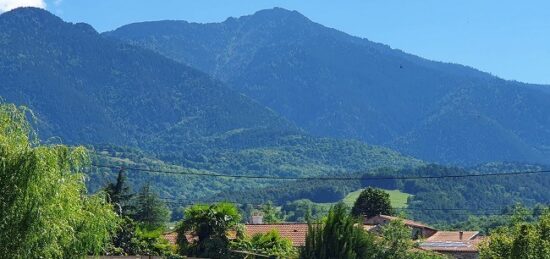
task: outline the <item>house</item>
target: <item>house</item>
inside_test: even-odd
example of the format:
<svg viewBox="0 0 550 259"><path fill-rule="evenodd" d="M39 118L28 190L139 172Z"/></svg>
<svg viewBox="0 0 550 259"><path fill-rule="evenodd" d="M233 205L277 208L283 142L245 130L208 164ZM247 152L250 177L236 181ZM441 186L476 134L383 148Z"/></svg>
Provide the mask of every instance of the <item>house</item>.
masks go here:
<svg viewBox="0 0 550 259"><path fill-rule="evenodd" d="M306 237L308 230L308 224L304 223L278 223L274 224L245 224L245 234L250 237L254 236L256 234L264 234L274 229L278 231L281 237L288 239L292 242L293 246L297 247L304 246Z"/></svg>
<svg viewBox="0 0 550 259"><path fill-rule="evenodd" d="M402 220L404 224L412 230L411 235L414 240L418 240L419 249L435 252L450 256L451 258L466 259L474 259L479 257L479 251L478 246L484 238L476 231L440 231L434 228L419 222L386 215L378 215L365 219L363 228L367 231L378 233L382 226L394 220Z"/></svg>
<svg viewBox="0 0 550 259"><path fill-rule="evenodd" d="M424 250L437 252L443 254L448 255L454 258L465 259L473 259L478 258L478 246L484 238L478 234L480 233L476 231L439 231L418 244L419 248Z"/></svg>
<svg viewBox="0 0 550 259"><path fill-rule="evenodd" d="M375 233L380 233L380 229L386 224L394 220L402 220L406 226L411 229L411 237L418 242L418 249L444 254L453 258L464 259L473 259L478 258L478 246L483 239L477 231L440 231L434 228L419 222L386 215L378 215L370 218L365 218L363 226L363 230ZM308 230L308 224L304 223L284 223L264 224L261 216L255 214L252 220L253 224L244 224L245 235L251 237L257 234L265 234L272 230L277 230L281 237L288 239L292 242L293 246L298 247L304 246ZM177 234L174 232L165 234L165 238L175 245ZM188 241L192 242L197 239L191 235L187 236ZM229 238L235 238L235 233L228 233Z"/></svg>
<svg viewBox="0 0 550 259"><path fill-rule="evenodd" d="M426 238L434 235L437 231L436 229L421 223L406 219L402 219L397 217L385 215L379 215L368 218L365 218L364 224L364 228L370 231L376 231L379 229L378 226L383 226L391 221L401 219L404 223L404 224L412 229L411 235L414 240L419 239Z"/></svg>

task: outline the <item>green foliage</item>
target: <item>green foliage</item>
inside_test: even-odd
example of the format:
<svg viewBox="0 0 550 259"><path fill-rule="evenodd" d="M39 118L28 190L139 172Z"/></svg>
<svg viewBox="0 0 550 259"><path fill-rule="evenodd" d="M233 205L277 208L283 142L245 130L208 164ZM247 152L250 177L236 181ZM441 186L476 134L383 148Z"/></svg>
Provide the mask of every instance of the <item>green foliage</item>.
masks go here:
<svg viewBox="0 0 550 259"><path fill-rule="evenodd" d="M444 225L441 227L452 229L460 229L479 230L481 235L489 235L490 232L500 227L512 226L516 223L523 222L531 223L537 221L539 217L543 214L547 207L543 205L539 204L531 209L525 207L520 203L504 208L499 212L503 215L472 216L471 216L465 221L449 225Z"/></svg>
<svg viewBox="0 0 550 259"><path fill-rule="evenodd" d="M110 183L104 188L108 198L108 202L112 204L118 214L122 216L127 216L132 217L135 212L135 207L132 200L134 195L131 191L130 187L128 186L127 179L126 175L124 174L124 170L120 170L117 177L116 182Z"/></svg>
<svg viewBox="0 0 550 259"><path fill-rule="evenodd" d="M373 258L373 252L372 248L374 244L374 237L370 234L364 231L358 221L349 215L348 210L342 202L330 209L326 222L324 224L318 223L310 223L305 245L300 252L300 258L308 259L311 258L323 259L327 258Z"/></svg>
<svg viewBox="0 0 550 259"><path fill-rule="evenodd" d="M408 198L412 196L408 193L404 193L399 190L390 190L384 189L384 192L388 193L390 196L390 202L393 208L402 208L407 207ZM364 189L360 189L358 190L347 194L342 201L343 202L347 205L352 207L355 203L357 199Z"/></svg>
<svg viewBox="0 0 550 259"><path fill-rule="evenodd" d="M218 203L211 205L194 205L186 209L184 214L184 218L177 226L179 253L183 255L203 257L222 258L227 258L230 256L229 249L230 240L227 236L231 230L236 230L237 225L241 219L238 209L232 203ZM243 233L237 233L238 237ZM188 235L192 240L188 240Z"/></svg>
<svg viewBox="0 0 550 259"><path fill-rule="evenodd" d="M374 249L376 254L374 258L379 259L429 259L427 258L436 259L442 259L446 257L435 253L417 250L414 250L415 244L411 237L411 230L400 220L394 220L383 226L381 230L381 238L376 239Z"/></svg>
<svg viewBox="0 0 550 259"><path fill-rule="evenodd" d="M134 220L139 222L148 228L154 229L159 228L163 228L170 218L170 212L165 203L159 199L158 195L151 190L149 183L143 185L140 191L137 195L136 200L136 211L133 216Z"/></svg>
<svg viewBox="0 0 550 259"><path fill-rule="evenodd" d="M149 226L143 227L138 223L125 216L124 220L113 237L106 253L106 254L111 255L173 255L175 248L170 245L166 239L162 235L165 228L151 229Z"/></svg>
<svg viewBox="0 0 550 259"><path fill-rule="evenodd" d="M408 206L410 210L406 210L408 217L436 225L446 225L466 221L472 216L481 216L485 214L510 213L509 207L519 202L528 207L532 207L539 203L547 203L550 199L550 192L546 191L550 183L550 178L545 174L531 174L527 175L501 176L472 177L456 178L452 180L444 179L394 180L394 185L403 192L413 195L408 199ZM432 176L476 174L500 172L535 171L546 168L541 166L506 163L494 163L468 169L437 165L431 165L385 173L380 175ZM455 208L466 209L462 211L443 210Z"/></svg>
<svg viewBox="0 0 550 259"><path fill-rule="evenodd" d="M510 226L499 227L491 233L487 240L484 241L480 247L480 258L485 259L495 259L500 258L504 259L521 258L550 258L550 210L547 209L536 222L530 223L518 220L522 215L518 215L510 221Z"/></svg>
<svg viewBox="0 0 550 259"><path fill-rule="evenodd" d="M411 230L405 226L403 222L398 220L391 221L382 227L381 235L384 236L379 243L379 247L380 249L378 253L378 258L407 258L410 249L413 248L413 242L411 239Z"/></svg>
<svg viewBox="0 0 550 259"><path fill-rule="evenodd" d="M117 226L118 218L111 206L105 202L105 197L101 193L87 197L83 174L78 173L88 161L86 150L82 147L71 148L61 145L44 146L29 137L33 134L27 120L25 110L12 105L0 104L0 184L6 188L0 188L0 254L7 258L72 258L89 254L100 254L111 237L111 231Z"/></svg>
<svg viewBox="0 0 550 259"><path fill-rule="evenodd" d="M309 218L309 220L320 220L323 216L327 215L330 207L329 206L321 205L314 203L306 199L298 200L286 203L282 208L282 210L285 214L285 220L291 222L307 222Z"/></svg>
<svg viewBox="0 0 550 259"><path fill-rule="evenodd" d="M290 240L282 238L277 230L272 230L267 233L263 234L257 234L252 237L251 240L252 247L254 247L256 252L257 251L262 254L266 254L272 256L278 256L282 258L289 258L297 256L297 250L292 246L292 242Z"/></svg>
<svg viewBox="0 0 550 259"><path fill-rule="evenodd" d="M391 205L390 198L389 194L382 190L369 187L361 192L354 205L351 212L353 216L357 217L364 216L370 217L381 214L388 215L392 215L393 211Z"/></svg>
<svg viewBox="0 0 550 259"><path fill-rule="evenodd" d="M298 250L293 246L291 241L280 236L279 232L276 230L272 230L264 234L259 233L251 237L252 238L239 239L231 243L232 248L236 250L249 252L263 255L272 256L280 258L297 258L298 254Z"/></svg>
<svg viewBox="0 0 550 259"><path fill-rule="evenodd" d="M351 216L342 202L330 209L327 219L324 223L309 224L309 228L305 244L300 253L300 258L308 259L313 258L350 258L373 259L396 259L425 258L442 259L443 257L432 253L413 250L414 244L411 238L411 232L402 221L392 221L383 227L381 233L381 237L376 238L373 234L362 229L361 223Z"/></svg>
<svg viewBox="0 0 550 259"><path fill-rule="evenodd" d="M266 223L278 223L282 221L282 216L279 210L275 207L274 208L273 204L270 202L267 203L262 205L261 210L263 214L263 221Z"/></svg>
<svg viewBox="0 0 550 259"><path fill-rule="evenodd" d="M346 172L353 171L373 170L386 166L396 169L412 165L421 165L419 161L392 154L379 147L370 146L354 141L320 140L303 136L288 136L269 144L271 151L257 155L254 150L263 148L251 148L241 152L247 156L231 156L232 152L242 151L222 151L222 149L212 148L220 151L204 162L190 164L192 168L170 164L138 149L112 146L96 146L93 158L94 163L120 166L128 168L132 167L188 173L216 173L285 176L318 176L327 175L343 177L348 175L356 177L361 175ZM225 200L243 204L249 203L260 204L272 201L276 204L283 204L289 201L300 199L309 199L316 202L335 202L341 199L349 192L361 188L359 181L341 182L319 181L286 181L282 186L280 181L217 178L213 177L208 178L188 175L182 176L171 174L150 173L128 170L128 183L134 190L148 182L164 197L189 203L196 202L213 202ZM88 183L91 190L99 190L105 181L113 181L118 176L109 170L94 168L87 174L91 177ZM172 211L178 211L179 207L172 205ZM182 189L188 190L182 193Z"/></svg>

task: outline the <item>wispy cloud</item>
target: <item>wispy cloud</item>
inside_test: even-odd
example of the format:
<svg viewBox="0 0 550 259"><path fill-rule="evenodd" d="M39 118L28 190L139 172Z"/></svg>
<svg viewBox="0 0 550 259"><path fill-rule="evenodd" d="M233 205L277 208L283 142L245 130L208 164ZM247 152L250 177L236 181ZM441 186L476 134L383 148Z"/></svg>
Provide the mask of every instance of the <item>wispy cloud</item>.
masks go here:
<svg viewBox="0 0 550 259"><path fill-rule="evenodd" d="M44 0L0 0L0 13L4 12L9 11L18 7L33 7L46 8L46 4Z"/></svg>

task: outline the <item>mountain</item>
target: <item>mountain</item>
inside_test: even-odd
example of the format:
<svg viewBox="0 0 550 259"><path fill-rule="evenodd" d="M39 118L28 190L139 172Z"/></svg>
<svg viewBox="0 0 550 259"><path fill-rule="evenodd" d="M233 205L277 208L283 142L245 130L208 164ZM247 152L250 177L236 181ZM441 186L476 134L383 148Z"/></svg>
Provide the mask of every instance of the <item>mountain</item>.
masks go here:
<svg viewBox="0 0 550 259"><path fill-rule="evenodd" d="M180 138L193 139L198 136L212 136L236 129L261 129L268 128L276 131L301 132L295 126L260 104L230 89L203 73L147 50L103 38L90 25L66 23L42 9L24 8L1 14L0 22L0 94L6 101L28 106L37 114L39 134L44 138L59 137L66 143L77 144L109 143L144 146L156 135L176 135Z"/></svg>
<svg viewBox="0 0 550 259"><path fill-rule="evenodd" d="M163 55L201 70L224 82L232 88L260 102L311 133L321 136L356 139L370 143L389 146L405 153L430 161L457 164L474 164L492 161L517 161L547 163L550 152L550 87L504 80L466 66L431 61L361 38L355 37L313 22L297 12L276 8L237 18L230 18L223 22L202 24L179 21L161 21L130 24L103 34L107 38L123 40L128 43L150 49Z"/></svg>
<svg viewBox="0 0 550 259"><path fill-rule="evenodd" d="M395 151L359 142L313 137L260 103L233 90L202 72L146 49L103 37L87 24L66 22L44 10L33 8L20 8L0 15L0 95L4 101L27 106L34 114L36 128L41 139L50 143L82 144L94 147L101 147L107 144L109 149L91 148L99 152L108 152L110 158L97 161L112 165L141 166L145 168L196 171L212 173L298 176L336 174L349 171L368 170L384 167L396 168L411 167L422 164L419 160L401 155ZM240 181L225 178L219 179L176 176L151 176L133 171L131 181L137 185L150 179L168 196L195 200L215 193L237 189L247 185L268 186L274 182ZM106 170L95 170L89 186L96 190ZM139 152L146 154L134 159Z"/></svg>

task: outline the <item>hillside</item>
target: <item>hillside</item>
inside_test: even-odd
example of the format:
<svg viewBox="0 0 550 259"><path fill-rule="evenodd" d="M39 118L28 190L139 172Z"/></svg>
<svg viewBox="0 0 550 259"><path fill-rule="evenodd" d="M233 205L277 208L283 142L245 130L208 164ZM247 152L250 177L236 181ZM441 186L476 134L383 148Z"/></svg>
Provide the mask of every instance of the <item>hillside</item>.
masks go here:
<svg viewBox="0 0 550 259"><path fill-rule="evenodd" d="M229 88L204 73L145 49L104 38L88 25L67 23L44 10L33 8L20 8L0 15L0 95L6 102L28 106L35 116L35 126L41 139L48 143L65 143L71 145L110 146L115 150L136 150L153 163L133 160L124 155L116 159L104 159L100 162L118 165L126 164L182 170L197 170L216 173L285 176L299 176L333 174L384 167L396 168L411 167L422 164L420 160L403 156L392 150L359 142L313 137L259 103ZM196 201L223 191L243 189L247 186L266 186L272 183L205 178L171 180L173 176L151 177L137 173L131 181L136 186L148 180L158 182L158 189L169 197L190 199ZM97 190L104 181L99 174L91 178L90 186ZM126 151L133 157L135 152Z"/></svg>
<svg viewBox="0 0 550 259"><path fill-rule="evenodd" d="M480 216L497 214L518 203L531 207L542 204L547 204L550 197L550 193L546 190L550 183L550 177L546 173L520 175L430 179L380 180L351 181L305 180L287 183L277 186L250 186L244 189L231 192L223 192L214 196L212 200L229 200L241 203L261 203L272 200L275 204L287 204L291 201L307 199L319 206L325 206L342 200L349 204L350 200L357 197L359 188L372 187L387 190L392 190L393 198L392 204L399 204L401 208L407 207L397 213L405 213L409 218L432 224L447 224L465 221L472 215ZM347 175L354 177L365 176L369 177L378 176L390 177L401 176L428 176L461 175L476 173L492 173L536 171L548 168L540 165L497 163L492 163L472 168L463 168L444 166L434 164L398 170L388 169L373 170L365 173L352 173Z"/></svg>
<svg viewBox="0 0 550 259"><path fill-rule="evenodd" d="M224 82L234 89L259 101L311 133L322 136L357 139L371 143L389 146L408 154L430 161L459 164L475 164L490 161L520 161L548 163L547 157L550 153L550 115L550 95L547 86L530 85L501 79L465 66L429 61L369 40L351 36L313 22L297 12L276 8L237 18L230 18L221 23L198 24L181 21L166 21L135 23L104 34L107 38L115 38L153 50L166 56L204 71Z"/></svg>
<svg viewBox="0 0 550 259"><path fill-rule="evenodd" d="M0 18L0 76L3 80L0 84L0 94L6 101L29 106L37 116L39 133L43 138L60 137L63 142L84 144L103 143L130 144L144 146L153 134L170 134L189 139L199 136L209 136L236 129L271 128L299 132L294 126L254 101L231 90L197 70L175 62L149 51L105 39L88 25L66 23L42 9L23 8L2 14Z"/></svg>

